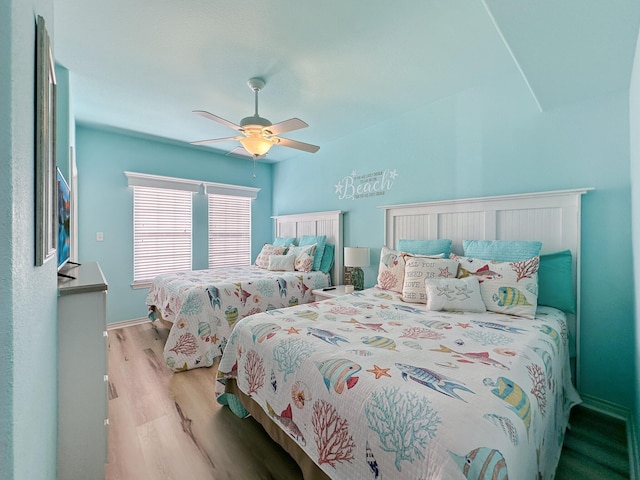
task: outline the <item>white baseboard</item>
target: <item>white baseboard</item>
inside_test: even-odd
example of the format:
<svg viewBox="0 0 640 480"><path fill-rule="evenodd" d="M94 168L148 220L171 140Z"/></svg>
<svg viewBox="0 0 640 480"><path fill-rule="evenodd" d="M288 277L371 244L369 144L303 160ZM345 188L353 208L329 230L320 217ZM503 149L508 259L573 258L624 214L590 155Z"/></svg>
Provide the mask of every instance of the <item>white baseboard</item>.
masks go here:
<svg viewBox="0 0 640 480"><path fill-rule="evenodd" d="M580 394L583 401L581 405L585 407L624 421L626 426L626 431L630 470L630 480L638 480L640 471L640 462L638 446L637 433L634 418L632 411L625 407L584 394Z"/></svg>
<svg viewBox="0 0 640 480"><path fill-rule="evenodd" d="M117 322L107 323L107 330L111 330L128 327L142 324L146 323L150 323L151 321L147 316L139 318L128 320Z"/></svg>

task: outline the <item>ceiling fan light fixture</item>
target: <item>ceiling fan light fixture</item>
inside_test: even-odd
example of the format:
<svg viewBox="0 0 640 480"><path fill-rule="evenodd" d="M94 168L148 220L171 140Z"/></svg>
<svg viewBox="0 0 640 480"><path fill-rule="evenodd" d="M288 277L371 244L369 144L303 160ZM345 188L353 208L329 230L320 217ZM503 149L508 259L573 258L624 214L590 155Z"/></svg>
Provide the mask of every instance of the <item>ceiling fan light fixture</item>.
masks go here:
<svg viewBox="0 0 640 480"><path fill-rule="evenodd" d="M270 149L273 144L270 140L263 138L259 136L248 136L239 140L242 145L246 151L255 156L261 156L266 154Z"/></svg>

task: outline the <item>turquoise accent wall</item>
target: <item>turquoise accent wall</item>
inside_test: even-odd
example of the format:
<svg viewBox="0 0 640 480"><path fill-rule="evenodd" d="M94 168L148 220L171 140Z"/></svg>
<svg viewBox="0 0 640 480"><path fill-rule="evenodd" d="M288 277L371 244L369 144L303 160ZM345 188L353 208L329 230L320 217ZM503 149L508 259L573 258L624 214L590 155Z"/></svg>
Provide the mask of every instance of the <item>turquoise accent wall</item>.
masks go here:
<svg viewBox="0 0 640 480"><path fill-rule="evenodd" d="M640 369L640 300L640 251L640 34L637 42L631 79L629 100L630 110L630 161L631 165L630 172L632 199L631 197L632 221L633 261L634 274L635 319L634 328L636 377L634 383L635 402L633 413L633 417L635 432L640 432L640 386L638 380ZM637 468L640 459L635 458ZM633 453L637 455L638 451Z"/></svg>
<svg viewBox="0 0 640 480"><path fill-rule="evenodd" d="M35 267L34 180L34 91L35 17L39 14L45 18L49 34L53 38L53 2L49 0L10 0L0 2L0 173L0 299L2 318L0 325L0 472L2 480L34 480L55 478L56 464L57 408L57 279L55 258L41 267Z"/></svg>
<svg viewBox="0 0 640 480"><path fill-rule="evenodd" d="M252 260L258 254L263 244L272 240L273 222L271 218L272 204L272 165L258 162L254 180L252 161L211 153L207 148L191 146L123 132L103 130L81 125L76 131L76 159L78 174L78 195L79 261L99 261L109 285L107 308L107 322L115 322L144 317L148 314L145 301L149 289L132 289L133 275L133 189L127 185L126 171L254 187L261 189L252 204ZM193 194L193 269L208 268L207 235L207 202L205 194ZM96 242L96 232L104 232L104 241Z"/></svg>
<svg viewBox="0 0 640 480"><path fill-rule="evenodd" d="M366 286L375 284L380 249L383 241L383 213L378 206L391 204L586 187L596 187L583 198L582 233L582 302L580 388L583 393L630 408L635 396L635 347L632 335L634 324L629 165L629 92L623 91L543 112L539 111L520 76L515 73L495 83L483 85L431 104L416 106L416 110L366 130L347 136L332 144L323 146L316 155L305 155L277 165L274 170L274 214L304 211L341 209L345 211L345 246L371 246L372 266L365 270ZM395 170L397 174L392 187L382 195L352 200L339 200L335 186L354 169L359 175L387 170ZM308 193L311 176L314 187L312 196Z"/></svg>

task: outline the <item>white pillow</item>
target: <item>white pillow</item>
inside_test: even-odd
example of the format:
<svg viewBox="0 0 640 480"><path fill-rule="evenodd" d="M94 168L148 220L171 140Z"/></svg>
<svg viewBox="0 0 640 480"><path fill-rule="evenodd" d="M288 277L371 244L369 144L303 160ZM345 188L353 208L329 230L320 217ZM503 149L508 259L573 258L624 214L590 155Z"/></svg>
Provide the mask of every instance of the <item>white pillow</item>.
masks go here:
<svg viewBox="0 0 640 480"><path fill-rule="evenodd" d="M426 279L443 278L455 278L457 274L459 264L456 260L440 258L421 257L404 254L405 269L403 286L402 291L403 300L412 303L427 303L427 293L425 283Z"/></svg>
<svg viewBox="0 0 640 480"><path fill-rule="evenodd" d="M297 256L290 254L285 255L269 255L269 261L268 270L273 271L294 271L294 263Z"/></svg>
<svg viewBox="0 0 640 480"><path fill-rule="evenodd" d="M402 293L404 278L405 263L400 252L383 246L381 251L377 281L377 286L382 289L394 291L398 293Z"/></svg>
<svg viewBox="0 0 640 480"><path fill-rule="evenodd" d="M311 244L313 245L301 246L293 246L289 248L288 254L295 255L294 267L296 271L308 272L311 271L313 265L315 252L316 250L317 244Z"/></svg>
<svg viewBox="0 0 640 480"><path fill-rule="evenodd" d="M482 299L478 279L474 276L463 278L450 278L428 279L425 281L427 299L426 306L428 310L462 311L467 312L481 313L486 311L486 307Z"/></svg>
<svg viewBox="0 0 640 480"><path fill-rule="evenodd" d="M265 243L260 253L257 257L255 261L255 266L263 269L267 269L269 265L269 257L272 255L283 255L287 247L281 246L273 246L275 245Z"/></svg>
<svg viewBox="0 0 640 480"><path fill-rule="evenodd" d="M498 262L467 257L455 257L460 263L460 277L476 276L480 284L481 295L487 309L491 311L533 319L537 308L539 257L534 257L527 260L511 262Z"/></svg>

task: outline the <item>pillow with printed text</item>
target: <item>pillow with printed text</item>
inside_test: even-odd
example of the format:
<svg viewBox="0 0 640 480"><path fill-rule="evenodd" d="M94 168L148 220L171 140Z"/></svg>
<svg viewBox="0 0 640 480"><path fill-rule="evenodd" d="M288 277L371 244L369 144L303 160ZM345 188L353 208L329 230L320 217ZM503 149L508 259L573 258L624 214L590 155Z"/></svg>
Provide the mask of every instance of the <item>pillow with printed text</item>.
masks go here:
<svg viewBox="0 0 640 480"><path fill-rule="evenodd" d="M404 281L402 291L402 297L404 301L412 303L427 303L427 299L426 280L438 278L455 278L457 275L459 264L456 260L441 258L434 258L402 254L405 264Z"/></svg>

